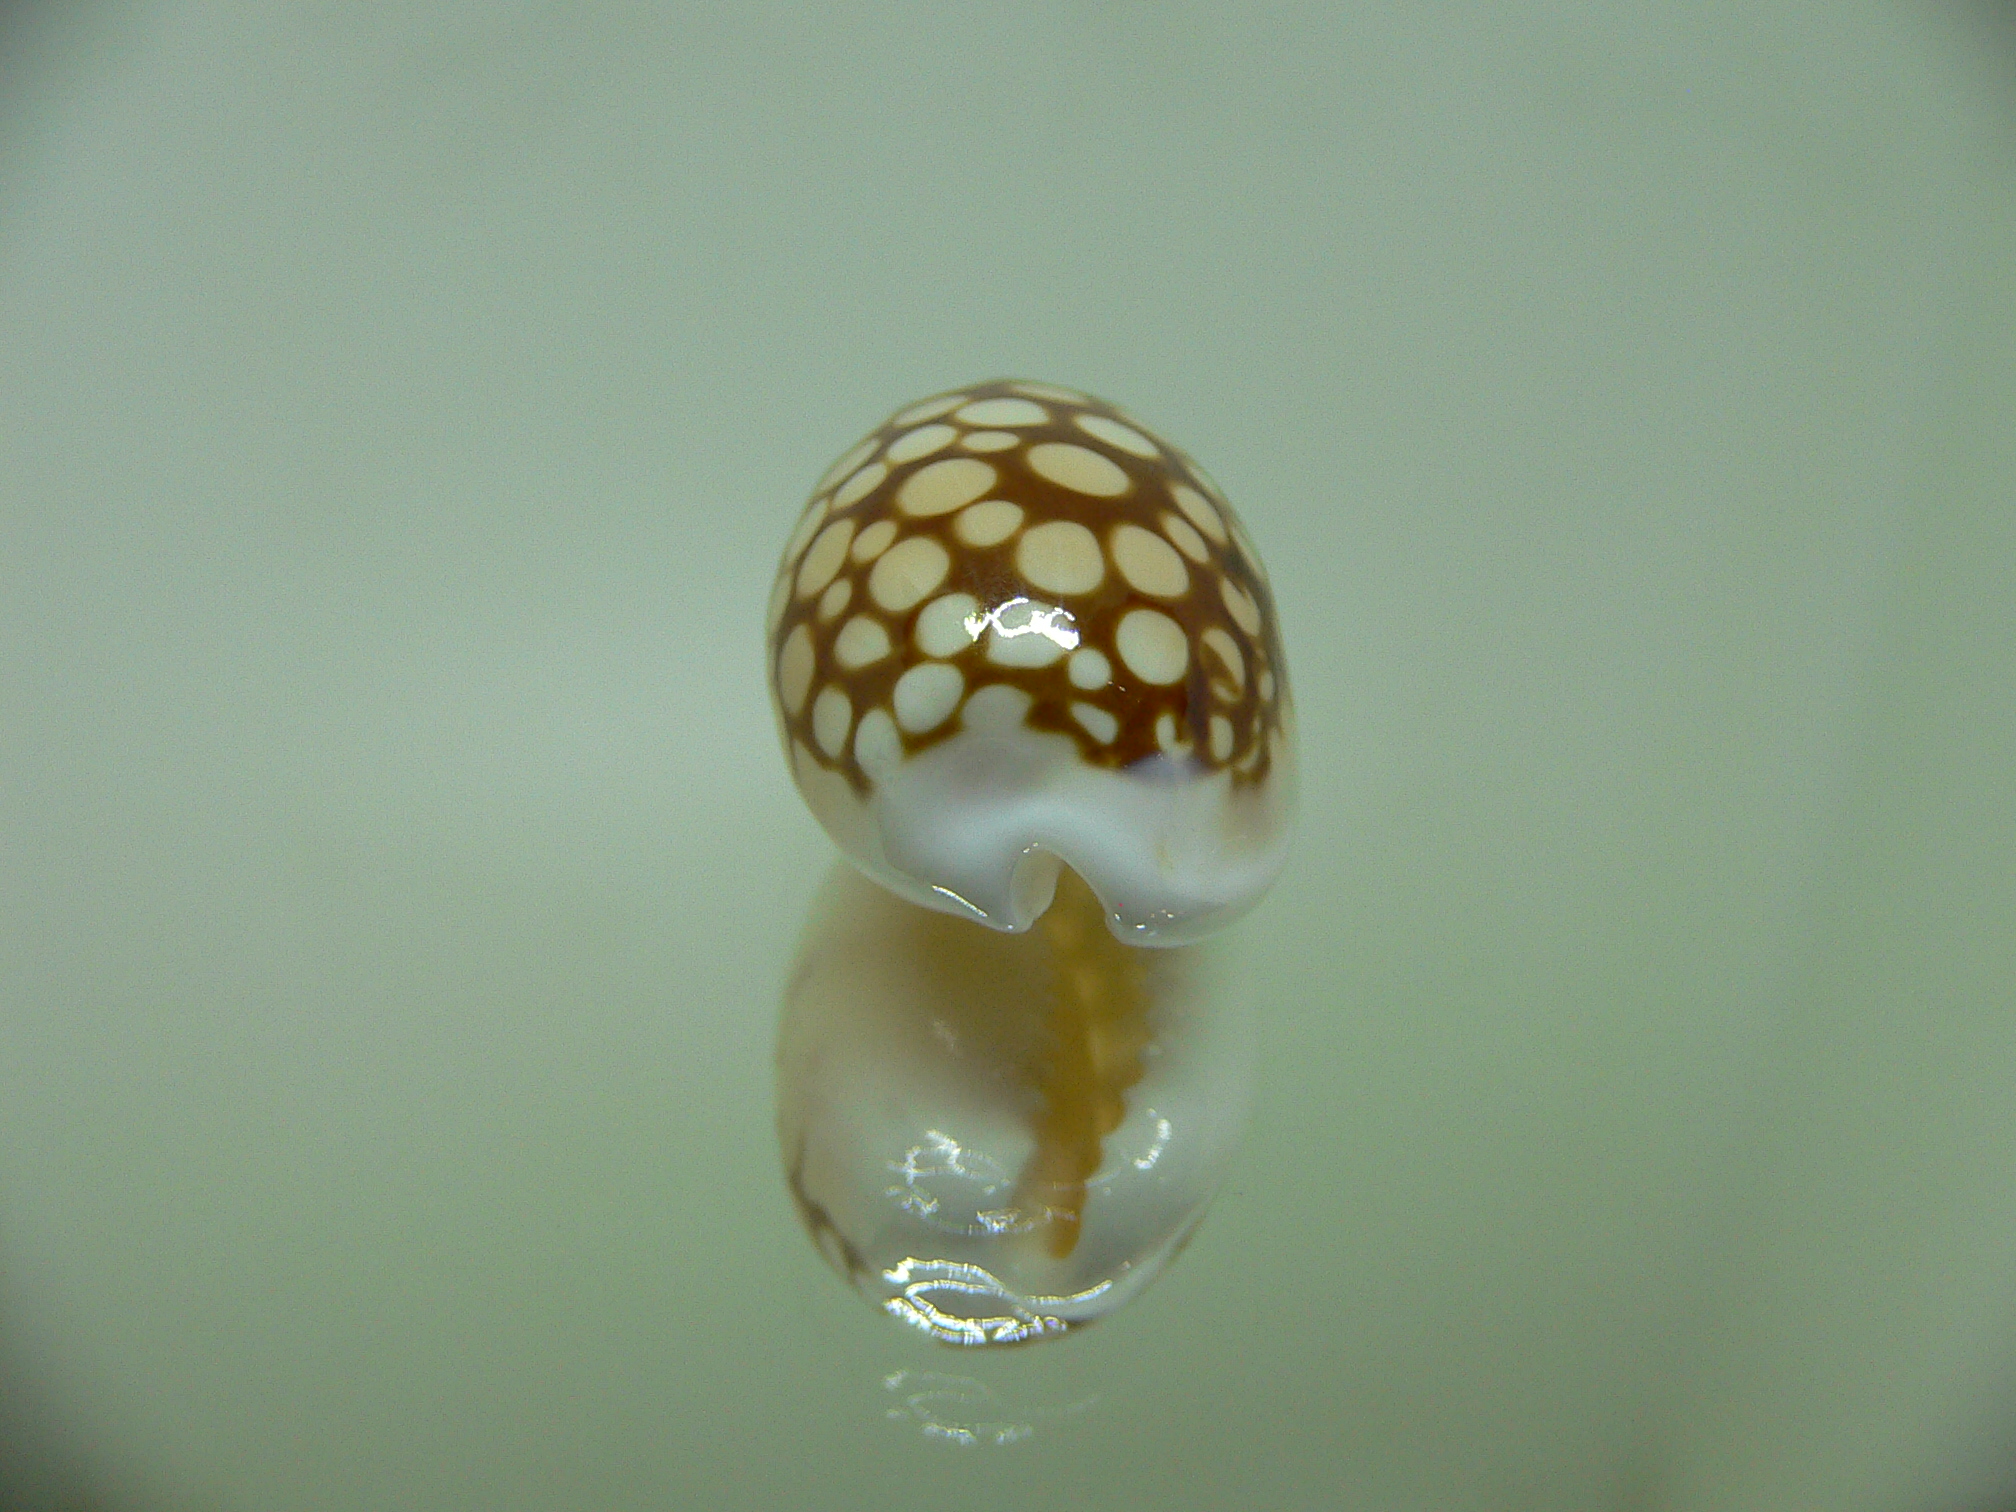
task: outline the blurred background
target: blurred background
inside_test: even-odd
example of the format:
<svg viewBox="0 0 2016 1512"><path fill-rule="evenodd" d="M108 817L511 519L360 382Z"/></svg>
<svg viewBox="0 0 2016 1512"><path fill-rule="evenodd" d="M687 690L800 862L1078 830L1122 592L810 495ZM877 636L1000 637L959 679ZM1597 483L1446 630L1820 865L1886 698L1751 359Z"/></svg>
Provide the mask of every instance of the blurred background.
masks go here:
<svg viewBox="0 0 2016 1512"><path fill-rule="evenodd" d="M0 1507L35 1509L822 1507L1990 1512L2016 1507L2016 35L2008 6L1817 3L1442 5L1046 0L995 6L17 3L0 12ZM1270 561L1300 708L1306 811L1289 874L1238 933L1266 1022L1258 1108L1234 1177L1188 1252L1141 1302L1081 1338L977 1361L903 1336L830 1275L793 1219L772 1136L770 1056L784 974L830 847L789 787L764 704L760 614L776 554L814 477L894 405L1003 372L1077 385L1125 404L1213 470Z"/></svg>

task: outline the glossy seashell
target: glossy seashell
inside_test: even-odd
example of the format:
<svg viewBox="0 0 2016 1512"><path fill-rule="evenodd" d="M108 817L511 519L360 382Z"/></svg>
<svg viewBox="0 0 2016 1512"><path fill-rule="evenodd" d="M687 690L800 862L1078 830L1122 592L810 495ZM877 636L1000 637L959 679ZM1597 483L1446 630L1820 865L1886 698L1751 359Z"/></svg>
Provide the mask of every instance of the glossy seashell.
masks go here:
<svg viewBox="0 0 2016 1512"><path fill-rule="evenodd" d="M773 703L793 777L813 811L851 861L908 900L1008 931L1026 931L1046 907L1062 865L1090 883L1116 936L1140 944L1181 944L1220 926L1254 903L1281 870L1295 797L1292 709L1271 592L1257 554L1223 495L1182 452L1109 403L1051 385L1003 380L947 393L900 410L827 470L787 545L771 595L768 646Z"/></svg>
<svg viewBox="0 0 2016 1512"><path fill-rule="evenodd" d="M1188 457L1109 404L1056 386L1001 380L934 397L900 411L830 466L787 544L770 599L768 640L772 701L797 787L857 871L837 870L815 907L783 1010L777 1064L778 1124L788 1183L801 1216L827 1259L893 1316L946 1344L1016 1344L1066 1333L1125 1304L1183 1247L1235 1150L1252 1076L1248 1013L1213 932L1257 901L1283 865L1295 795L1292 714L1272 598L1257 555L1224 498Z"/></svg>

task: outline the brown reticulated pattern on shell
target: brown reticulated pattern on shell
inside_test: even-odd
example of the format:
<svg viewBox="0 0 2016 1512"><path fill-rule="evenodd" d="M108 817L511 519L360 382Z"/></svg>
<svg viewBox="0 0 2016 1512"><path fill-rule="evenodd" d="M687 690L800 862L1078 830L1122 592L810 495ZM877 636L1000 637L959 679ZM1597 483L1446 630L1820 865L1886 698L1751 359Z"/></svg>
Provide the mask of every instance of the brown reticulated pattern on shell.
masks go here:
<svg viewBox="0 0 2016 1512"><path fill-rule="evenodd" d="M903 409L828 469L787 545L769 605L771 682L788 741L866 792L871 770L973 727L1004 720L1071 737L1087 764L1120 768L1157 753L1229 771L1237 784L1265 779L1280 732L1286 689L1271 597L1259 559L1220 492L1189 458L1108 403L1053 385L1004 379L947 393Z"/></svg>

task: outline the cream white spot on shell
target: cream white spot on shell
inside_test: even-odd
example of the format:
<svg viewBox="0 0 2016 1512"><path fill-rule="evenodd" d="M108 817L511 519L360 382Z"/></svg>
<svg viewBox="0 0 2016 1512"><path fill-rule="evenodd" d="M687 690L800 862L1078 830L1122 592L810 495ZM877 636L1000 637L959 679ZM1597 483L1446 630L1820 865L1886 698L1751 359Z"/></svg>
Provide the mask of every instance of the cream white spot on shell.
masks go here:
<svg viewBox="0 0 2016 1512"><path fill-rule="evenodd" d="M911 462L941 450L955 439L959 433L954 426L933 423L905 433L890 444L885 454L888 461L899 464Z"/></svg>
<svg viewBox="0 0 2016 1512"><path fill-rule="evenodd" d="M1084 526L1072 521L1050 521L1032 527L1024 533L1016 547L1016 568L1036 589L1055 594L1084 594L1097 587L1104 577L1106 567L1096 537Z"/></svg>
<svg viewBox="0 0 2016 1512"><path fill-rule="evenodd" d="M963 392L926 399L893 416L892 424L899 426L913 425L923 421L933 419L949 411L965 401L966 396Z"/></svg>
<svg viewBox="0 0 2016 1512"><path fill-rule="evenodd" d="M1171 713L1165 712L1158 716L1154 728L1158 746L1164 753L1174 756L1187 755L1191 749L1190 743L1179 738L1175 721Z"/></svg>
<svg viewBox="0 0 2016 1512"><path fill-rule="evenodd" d="M1256 600L1228 576L1220 580L1221 595L1227 610L1237 625L1249 635L1257 635L1261 627L1261 616Z"/></svg>
<svg viewBox="0 0 2016 1512"><path fill-rule="evenodd" d="M1021 726L1033 701L1031 695L1019 688L1004 684L991 684L978 689L968 700L962 716L962 726L980 734L1008 733Z"/></svg>
<svg viewBox="0 0 2016 1512"><path fill-rule="evenodd" d="M942 724L954 711L964 690L964 677L958 668L942 662L926 662L910 668L896 682L893 692L895 720L902 729L914 734L926 733Z"/></svg>
<svg viewBox="0 0 2016 1512"><path fill-rule="evenodd" d="M783 571L776 579L771 592L766 619L768 631L773 634L781 621L784 611L790 600L794 580L793 575Z"/></svg>
<svg viewBox="0 0 2016 1512"><path fill-rule="evenodd" d="M855 563L866 563L878 557L895 539L898 529L894 521L883 519L870 524L859 533L852 546L850 554Z"/></svg>
<svg viewBox="0 0 2016 1512"><path fill-rule="evenodd" d="M778 697L787 714L795 717L803 707L815 666L814 646L810 627L801 623L787 637L778 655L776 677Z"/></svg>
<svg viewBox="0 0 2016 1512"><path fill-rule="evenodd" d="M853 709L849 697L837 687L828 686L820 691L813 704L812 723L815 742L829 758L837 758L845 748L852 724Z"/></svg>
<svg viewBox="0 0 2016 1512"><path fill-rule="evenodd" d="M955 418L966 424L989 427L1010 427L1039 425L1048 422L1049 414L1042 406L1025 399L997 397L976 401L961 408Z"/></svg>
<svg viewBox="0 0 2016 1512"><path fill-rule="evenodd" d="M852 597L853 585L852 579L841 577L832 582L821 596L817 613L821 623L828 623L842 613Z"/></svg>
<svg viewBox="0 0 2016 1512"><path fill-rule="evenodd" d="M990 635L987 645L987 659L994 665L1011 668L1036 668L1052 665L1067 653L1062 647L1045 637L1033 636L1004 637L997 633Z"/></svg>
<svg viewBox="0 0 2016 1512"><path fill-rule="evenodd" d="M1230 683L1229 694L1233 698L1244 689L1246 673L1243 655L1233 637L1220 626L1214 625L1205 630L1200 637L1201 644L1217 659Z"/></svg>
<svg viewBox="0 0 2016 1512"><path fill-rule="evenodd" d="M852 475L833 497L833 508L843 509L852 505L881 485L888 475L888 468L884 463L878 461L869 464Z"/></svg>
<svg viewBox="0 0 2016 1512"><path fill-rule="evenodd" d="M1223 762L1229 756L1233 745L1234 733L1232 723L1223 715L1213 715L1209 722L1208 742L1210 754L1215 761Z"/></svg>
<svg viewBox="0 0 2016 1512"><path fill-rule="evenodd" d="M1095 438L1111 446L1145 459L1152 459L1158 456L1158 449L1153 442L1136 430L1104 416L1082 412L1074 418L1078 427Z"/></svg>
<svg viewBox="0 0 2016 1512"><path fill-rule="evenodd" d="M814 491L822 492L840 478L846 476L864 463L875 451L878 438L870 437L850 449L834 462L820 479Z"/></svg>
<svg viewBox="0 0 2016 1512"><path fill-rule="evenodd" d="M1214 542L1224 546L1228 537L1222 518L1214 505L1200 493L1186 485L1179 483L1171 486L1171 494L1177 504L1193 525Z"/></svg>
<svg viewBox="0 0 2016 1512"><path fill-rule="evenodd" d="M1102 744L1110 744L1117 736L1119 729L1119 721L1111 712L1090 703L1075 701L1069 707L1074 720L1096 741Z"/></svg>
<svg viewBox="0 0 2016 1512"><path fill-rule="evenodd" d="M886 776L901 760L903 752L896 726L888 711L876 707L864 714L856 727L854 749L856 762L872 780Z"/></svg>
<svg viewBox="0 0 2016 1512"><path fill-rule="evenodd" d="M919 613L914 632L915 643L927 656L949 658L967 649L985 628L985 622L980 618L977 600L967 593L951 593L934 600Z"/></svg>
<svg viewBox="0 0 2016 1512"><path fill-rule="evenodd" d="M1173 512L1164 512L1159 523L1164 534L1187 556L1194 562L1201 564L1208 560L1209 550L1204 540L1188 522Z"/></svg>
<svg viewBox="0 0 2016 1512"><path fill-rule="evenodd" d="M1109 538L1109 547L1114 563L1128 583L1138 591L1153 597L1170 598L1180 597L1189 590L1189 573L1178 553L1161 537L1135 524L1125 523L1115 528Z"/></svg>
<svg viewBox="0 0 2016 1512"><path fill-rule="evenodd" d="M1156 685L1171 685L1182 677L1188 665L1188 642L1182 627L1170 617L1153 609L1134 609L1119 620L1115 635L1116 648L1125 665L1144 681Z"/></svg>
<svg viewBox="0 0 2016 1512"><path fill-rule="evenodd" d="M905 514L922 518L939 516L961 508L979 498L993 487L998 474L993 466L975 458L949 458L927 465L906 479L897 492L897 506Z"/></svg>
<svg viewBox="0 0 2016 1512"><path fill-rule="evenodd" d="M821 592L834 577L843 563L855 529L855 523L851 518L830 522L815 540L801 563L797 580L797 595L802 598L809 598Z"/></svg>
<svg viewBox="0 0 2016 1512"><path fill-rule="evenodd" d="M864 615L856 615L843 626L835 639L833 651L836 661L841 668L851 671L871 664L888 655L892 648L888 631L880 621Z"/></svg>
<svg viewBox="0 0 2016 1512"><path fill-rule="evenodd" d="M931 594L944 579L950 569L950 556L945 547L929 536L913 536L896 544L878 559L870 573L869 592L878 605L893 613L905 612Z"/></svg>
<svg viewBox="0 0 2016 1512"><path fill-rule="evenodd" d="M1082 647L1071 656L1067 672L1072 685L1082 690L1093 691L1106 687L1111 682L1111 666L1106 656L1099 651L1089 647Z"/></svg>
<svg viewBox="0 0 2016 1512"><path fill-rule="evenodd" d="M1089 402L1085 394L1062 386L1030 381L1013 383L1009 386L1017 392L1041 400L1065 404L1081 404Z"/></svg>
<svg viewBox="0 0 2016 1512"><path fill-rule="evenodd" d="M1263 702L1270 703L1274 700L1276 688L1274 675L1270 669L1263 669L1259 675L1257 687L1260 698Z"/></svg>
<svg viewBox="0 0 2016 1512"><path fill-rule="evenodd" d="M1019 444L1022 438L1011 432L994 430L970 432L960 444L969 451L987 453L1009 450Z"/></svg>
<svg viewBox="0 0 2016 1512"><path fill-rule="evenodd" d="M993 664L1008 667L1041 667L1053 664L1077 648L1080 636L1073 618L1065 609L1027 599L1016 599L995 609L989 617L991 625L987 645L987 658Z"/></svg>
<svg viewBox="0 0 2016 1512"><path fill-rule="evenodd" d="M963 544L978 548L992 547L1005 540L1019 528L1025 514L1020 506L1003 500L988 500L968 506L955 519L953 527L955 537Z"/></svg>
<svg viewBox="0 0 2016 1512"><path fill-rule="evenodd" d="M1031 468L1045 479L1079 493L1097 497L1116 497L1127 492L1131 484L1127 474L1109 458L1088 448L1065 442L1046 442L1031 447L1027 455Z"/></svg>

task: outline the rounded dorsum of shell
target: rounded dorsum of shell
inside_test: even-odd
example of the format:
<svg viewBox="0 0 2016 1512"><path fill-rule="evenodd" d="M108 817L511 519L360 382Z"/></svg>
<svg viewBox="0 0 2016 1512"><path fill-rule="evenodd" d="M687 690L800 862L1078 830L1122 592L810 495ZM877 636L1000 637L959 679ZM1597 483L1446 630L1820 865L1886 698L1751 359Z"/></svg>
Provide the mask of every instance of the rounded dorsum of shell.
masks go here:
<svg viewBox="0 0 2016 1512"><path fill-rule="evenodd" d="M1144 953L1100 939L1082 888L1064 885L1050 917L1021 937L972 928L901 902L848 867L836 865L818 894L789 977L775 1057L778 1127L787 1179L800 1215L825 1258L890 1316L943 1342L960 1345L1018 1344L1058 1336L1115 1312L1183 1248L1236 1149L1250 1099L1254 1068L1251 998L1229 941ZM1072 958L1072 975L1096 984L1074 1001L1057 993L1060 952Z"/></svg>
<svg viewBox="0 0 2016 1512"><path fill-rule="evenodd" d="M1287 679L1271 593L1248 537L1217 486L1179 450L1114 405L1056 385L1006 379L953 390L904 407L830 466L789 539L769 603L768 650L773 697L793 775L812 808L852 861L903 897L1012 931L1026 929L1047 905L1060 863L1083 875L1105 905L1115 934L1139 944L1174 944L1197 937L1254 903L1281 867L1293 803L1294 759Z"/></svg>

